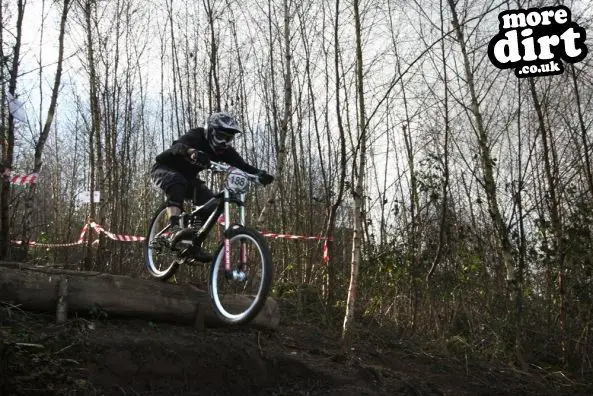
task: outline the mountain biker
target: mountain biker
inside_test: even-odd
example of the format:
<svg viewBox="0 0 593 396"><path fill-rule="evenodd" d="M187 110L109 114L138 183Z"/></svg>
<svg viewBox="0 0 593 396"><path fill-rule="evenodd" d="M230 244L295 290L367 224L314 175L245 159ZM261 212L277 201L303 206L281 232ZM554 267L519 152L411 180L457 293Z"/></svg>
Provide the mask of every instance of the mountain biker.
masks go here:
<svg viewBox="0 0 593 396"><path fill-rule="evenodd" d="M231 145L235 135L243 133L234 117L225 112L217 112L210 115L205 126L189 129L186 134L174 141L170 147L156 156L151 172L151 179L154 185L165 192L167 199L167 213L170 218L170 243L181 229L179 221L184 199L194 199L194 204L202 205L215 195L197 175L209 166L211 160L224 162L248 173L258 175L260 183L267 185L274 181L274 177L265 171L248 164L244 160ZM199 245L194 247L192 254L198 261L207 262L212 260L212 256ZM192 197L193 187L196 186L196 196ZM208 218L211 212L204 215L202 221Z"/></svg>

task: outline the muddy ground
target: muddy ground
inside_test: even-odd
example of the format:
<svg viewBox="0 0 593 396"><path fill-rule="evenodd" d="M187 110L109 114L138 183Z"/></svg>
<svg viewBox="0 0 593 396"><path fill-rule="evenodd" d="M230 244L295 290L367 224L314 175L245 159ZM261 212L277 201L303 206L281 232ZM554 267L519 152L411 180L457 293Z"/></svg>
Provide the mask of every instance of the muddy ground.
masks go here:
<svg viewBox="0 0 593 396"><path fill-rule="evenodd" d="M360 333L349 356L341 355L337 342L339 334L315 324L292 320L284 322L277 331L259 331L247 329L201 331L188 327L134 320L116 320L108 318L73 318L63 325L54 324L54 316L22 312L16 307L0 306L0 395L284 395L514 395L593 395L593 386L555 372L534 371L527 373L502 364L437 354L410 342L368 331Z"/></svg>

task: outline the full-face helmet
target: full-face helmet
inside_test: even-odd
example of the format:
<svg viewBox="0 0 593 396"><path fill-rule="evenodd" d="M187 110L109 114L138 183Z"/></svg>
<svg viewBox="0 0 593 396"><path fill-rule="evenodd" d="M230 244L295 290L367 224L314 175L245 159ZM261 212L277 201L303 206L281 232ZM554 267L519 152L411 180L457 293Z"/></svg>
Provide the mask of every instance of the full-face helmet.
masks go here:
<svg viewBox="0 0 593 396"><path fill-rule="evenodd" d="M216 153L220 153L229 148L235 135L242 132L237 123L234 117L225 112L218 112L213 114L208 118L207 125L206 135L211 148Z"/></svg>

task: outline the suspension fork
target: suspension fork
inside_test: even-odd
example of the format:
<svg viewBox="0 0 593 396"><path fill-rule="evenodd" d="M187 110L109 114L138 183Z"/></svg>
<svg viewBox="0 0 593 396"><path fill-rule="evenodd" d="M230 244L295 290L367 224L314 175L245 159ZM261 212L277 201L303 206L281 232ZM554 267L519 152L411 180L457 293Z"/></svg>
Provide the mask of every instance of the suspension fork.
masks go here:
<svg viewBox="0 0 593 396"><path fill-rule="evenodd" d="M229 191L225 187L224 194L224 253L224 262L225 272L229 275L231 271L230 252L230 240L228 237L228 231L230 227L230 195Z"/></svg>
<svg viewBox="0 0 593 396"><path fill-rule="evenodd" d="M241 261L239 265L239 270L244 271L247 264L247 244L245 240L241 238L240 246L241 244ZM240 222L241 226L245 226L246 222L245 217L245 208L244 204L245 200L245 193L241 193L239 197L241 204L239 207L240 215Z"/></svg>
<svg viewBox="0 0 593 396"><path fill-rule="evenodd" d="M230 240L226 235L231 223L230 218L230 195L229 191L225 189L224 194L224 218L225 220L224 225L225 229L224 246L224 259L225 271L227 274L231 272L231 263ZM240 257L239 270L242 271L246 267L247 261L247 244L245 240L241 240L240 245ZM245 193L241 193L239 197L241 203L239 206L239 224L244 227L246 223L245 216L245 210L244 205Z"/></svg>

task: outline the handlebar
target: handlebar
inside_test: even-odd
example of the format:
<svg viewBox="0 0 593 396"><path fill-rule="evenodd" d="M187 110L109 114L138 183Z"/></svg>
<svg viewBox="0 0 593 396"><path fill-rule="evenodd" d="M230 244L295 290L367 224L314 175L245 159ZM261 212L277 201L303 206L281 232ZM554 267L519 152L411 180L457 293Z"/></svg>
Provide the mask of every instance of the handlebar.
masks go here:
<svg viewBox="0 0 593 396"><path fill-rule="evenodd" d="M228 171L231 167L230 165L213 161L210 161L210 164L209 169L210 169L214 172L224 172Z"/></svg>
<svg viewBox="0 0 593 396"><path fill-rule="evenodd" d="M222 163L214 161L210 161L210 164L209 169L213 172L219 173L223 172L227 172L234 168L234 167L227 164ZM257 184L261 184L259 181L259 176L254 174L246 173L248 172L241 171L250 181L255 183Z"/></svg>

